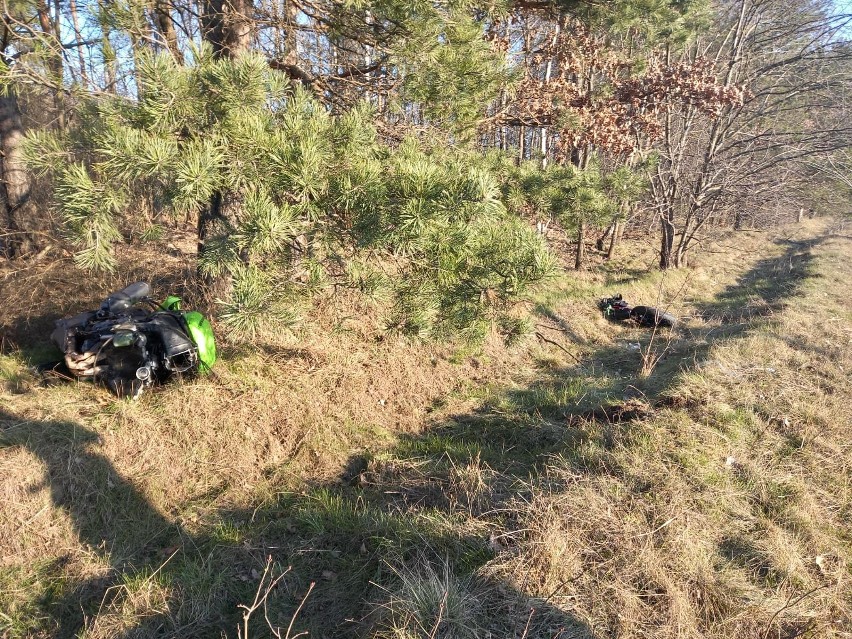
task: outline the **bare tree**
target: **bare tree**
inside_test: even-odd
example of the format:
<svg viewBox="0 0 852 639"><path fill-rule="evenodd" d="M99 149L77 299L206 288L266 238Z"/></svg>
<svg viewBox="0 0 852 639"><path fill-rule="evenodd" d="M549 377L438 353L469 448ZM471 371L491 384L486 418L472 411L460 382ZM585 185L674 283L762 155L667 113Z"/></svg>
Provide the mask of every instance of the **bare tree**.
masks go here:
<svg viewBox="0 0 852 639"><path fill-rule="evenodd" d="M793 184L784 182L795 177L790 169L806 158L813 159L849 143L849 123L826 128L813 117L814 110L832 108L832 93L839 83L848 82L849 49L837 42L850 17L831 13L831 3L811 0L727 0L719 4L719 27L716 31L693 42L679 57L690 62L706 61L712 64L724 88L738 87L746 91L744 101L723 106L710 120L700 117L696 108L667 110L663 137L658 147L660 160L650 176L654 207L661 224L660 268L684 266L688 252L706 238L707 231L718 222L732 219L735 225L743 223L743 207Z"/></svg>

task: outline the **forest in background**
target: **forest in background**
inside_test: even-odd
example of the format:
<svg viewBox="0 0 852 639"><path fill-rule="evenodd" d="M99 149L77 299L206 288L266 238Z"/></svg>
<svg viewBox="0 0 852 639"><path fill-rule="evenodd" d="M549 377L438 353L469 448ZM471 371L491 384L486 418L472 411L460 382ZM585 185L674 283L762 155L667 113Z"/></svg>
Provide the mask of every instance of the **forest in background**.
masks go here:
<svg viewBox="0 0 852 639"><path fill-rule="evenodd" d="M197 272L221 319L239 334L253 334L265 324L293 322L318 286L352 287L390 302L387 329L420 336L462 335L477 340L494 325L508 338L527 330L512 305L555 268L547 238L568 238L577 270L583 267L590 245L611 258L626 227L657 237L660 269L680 267L715 234L731 228L766 229L783 221L817 213L848 213L850 193L850 14L826 0L469 1L352 0L348 2L216 0L101 0L87 4L46 0L7 3L2 17L0 253L21 261L69 250L81 268L113 270L117 243L159 240L178 227L191 227L197 240Z"/></svg>

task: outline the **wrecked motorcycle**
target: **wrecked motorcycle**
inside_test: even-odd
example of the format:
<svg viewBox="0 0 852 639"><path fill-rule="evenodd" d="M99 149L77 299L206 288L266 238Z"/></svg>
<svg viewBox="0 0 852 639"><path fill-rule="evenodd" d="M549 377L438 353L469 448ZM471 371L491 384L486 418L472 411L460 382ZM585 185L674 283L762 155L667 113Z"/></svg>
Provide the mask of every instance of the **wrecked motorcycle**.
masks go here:
<svg viewBox="0 0 852 639"><path fill-rule="evenodd" d="M653 307L640 305L631 307L623 298L620 293L612 297L603 299L599 302L599 306L608 319L619 321L632 320L644 327L674 327L677 322L676 316Z"/></svg>
<svg viewBox="0 0 852 639"><path fill-rule="evenodd" d="M75 378L103 384L120 397L138 398L144 390L175 375L186 375L208 372L216 360L215 340L210 322L198 311L181 311L179 297L169 296L161 305L151 300L149 284L137 282L111 295L102 302L99 309L57 321L50 338L62 351L68 372Z"/></svg>

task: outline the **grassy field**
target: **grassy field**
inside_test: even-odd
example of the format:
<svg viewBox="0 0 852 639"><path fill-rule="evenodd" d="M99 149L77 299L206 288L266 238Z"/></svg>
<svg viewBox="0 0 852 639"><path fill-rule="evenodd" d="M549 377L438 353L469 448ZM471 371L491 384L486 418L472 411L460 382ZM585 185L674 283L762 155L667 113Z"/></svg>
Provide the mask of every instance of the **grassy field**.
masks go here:
<svg viewBox="0 0 852 639"><path fill-rule="evenodd" d="M88 385L42 383L29 367L50 354L45 341L54 318L88 306L133 279L149 279L160 294L183 290L184 261L178 249L149 267L143 250L127 248L122 275L90 283L66 261L0 273L4 306L0 313L0 637L254 637L285 636L449 639L701 637L775 639L852 637L852 383L852 227L818 219L771 234L740 232L721 239L681 272L655 273L653 249L636 240L627 257L553 280L531 305L537 333L511 349L492 342L479 349L419 344L383 337L379 306L356 296L327 296L292 332L265 336L252 345L226 344L215 376L170 385L130 403ZM596 308L597 297L616 292L637 303L661 304L683 319L675 330L655 332L608 323Z"/></svg>

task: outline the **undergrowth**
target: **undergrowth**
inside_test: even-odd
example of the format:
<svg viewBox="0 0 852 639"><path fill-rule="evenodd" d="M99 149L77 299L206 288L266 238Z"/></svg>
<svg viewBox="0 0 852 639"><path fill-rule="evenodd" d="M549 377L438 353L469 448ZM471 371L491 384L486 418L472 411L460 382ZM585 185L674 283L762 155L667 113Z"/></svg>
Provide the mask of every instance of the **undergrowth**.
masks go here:
<svg viewBox="0 0 852 639"><path fill-rule="evenodd" d="M475 350L384 337L375 306L354 295L328 296L289 334L262 334L254 344L227 344L216 376L176 382L132 404L83 384L42 381L30 367L45 355L45 331L54 317L85 307L122 282L107 278L74 298L67 292L77 278L69 268L42 267L5 280L4 351L0 359L0 543L0 632L9 637L222 636L271 636L270 627L317 637L473 638L734 637L845 637L852 626L849 419L852 317L844 301L852 295L849 232L818 220L777 235L739 233L688 272L648 272L653 256L638 252L552 284L530 307L534 331L510 349L495 340ZM677 329L659 334L607 322L596 309L596 298L619 292L632 302L662 306L682 318ZM284 575L244 627L241 608L255 601L267 570ZM182 286L165 260L147 275L163 293ZM125 254L127 281L146 273L137 254Z"/></svg>

